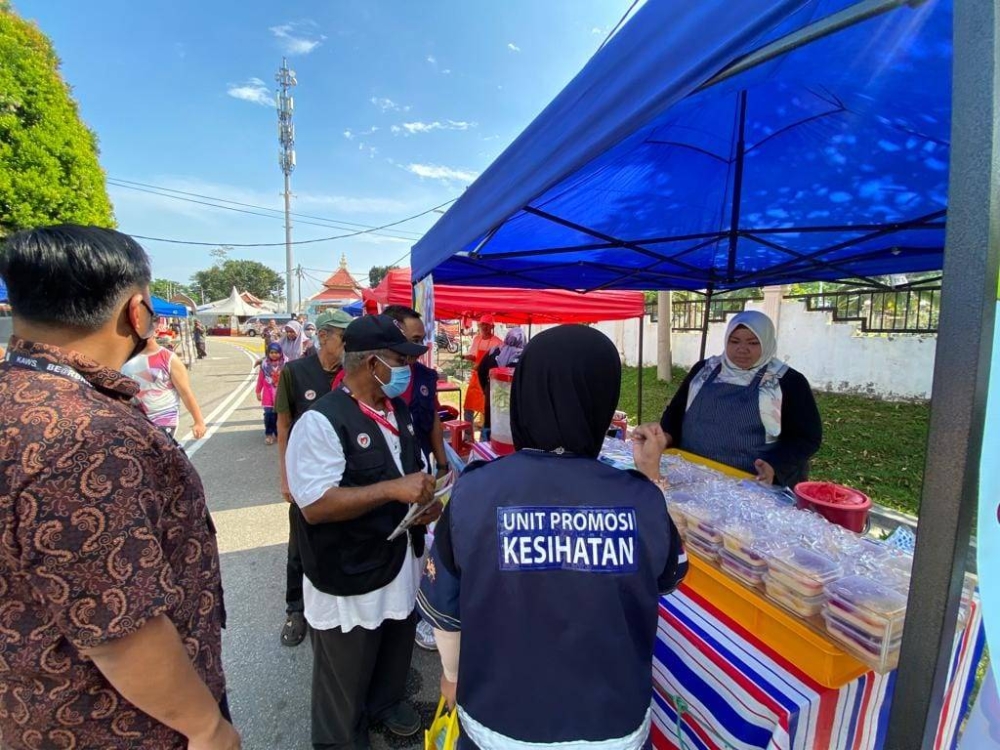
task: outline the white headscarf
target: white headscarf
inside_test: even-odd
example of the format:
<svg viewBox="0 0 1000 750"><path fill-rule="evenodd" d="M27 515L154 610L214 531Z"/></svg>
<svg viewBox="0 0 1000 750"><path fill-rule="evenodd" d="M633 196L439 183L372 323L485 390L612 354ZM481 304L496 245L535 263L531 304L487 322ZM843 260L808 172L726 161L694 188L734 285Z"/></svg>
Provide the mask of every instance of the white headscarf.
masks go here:
<svg viewBox="0 0 1000 750"><path fill-rule="evenodd" d="M730 360L724 348L721 358L722 368L718 377L718 382L749 386L762 366L768 365L776 356L777 346L774 324L766 314L755 311L745 311L734 316L728 324L725 335L727 345L730 337L737 328L743 327L751 331L759 341L761 346L761 354L757 361L748 369L742 369Z"/></svg>
<svg viewBox="0 0 1000 750"><path fill-rule="evenodd" d="M761 356L749 369L741 369L729 359L724 350L722 355L712 357L706 360L704 366L694 378L689 387L687 406L689 408L714 371L720 369L716 382L733 385L750 386L762 368L767 368L759 384L759 403L761 419L765 429L767 443L775 442L780 435L781 423L782 394L779 381L788 369L787 364L776 358L777 344L773 322L765 314L755 311L745 311L733 317L727 327L725 337L727 344L731 334L739 327L745 327L753 333L761 343Z"/></svg>

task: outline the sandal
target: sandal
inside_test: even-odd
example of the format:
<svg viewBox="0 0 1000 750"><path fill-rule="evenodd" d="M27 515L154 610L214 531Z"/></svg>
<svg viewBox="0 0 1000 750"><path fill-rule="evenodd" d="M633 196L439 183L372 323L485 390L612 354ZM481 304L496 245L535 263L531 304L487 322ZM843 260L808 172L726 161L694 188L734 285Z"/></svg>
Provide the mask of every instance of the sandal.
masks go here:
<svg viewBox="0 0 1000 750"><path fill-rule="evenodd" d="M281 644L288 647L294 647L300 645L305 638L307 626L302 612L294 612L287 615L287 618L281 632Z"/></svg>

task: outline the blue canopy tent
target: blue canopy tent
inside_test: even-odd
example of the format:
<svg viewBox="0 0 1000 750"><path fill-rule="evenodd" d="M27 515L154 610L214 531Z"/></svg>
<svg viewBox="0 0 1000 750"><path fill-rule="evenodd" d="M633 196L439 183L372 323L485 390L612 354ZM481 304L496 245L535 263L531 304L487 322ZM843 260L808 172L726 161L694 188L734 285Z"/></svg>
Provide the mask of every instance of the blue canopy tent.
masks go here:
<svg viewBox="0 0 1000 750"><path fill-rule="evenodd" d="M951 4L939 0L912 5L894 0L861 3L862 11L845 0L780 1L698 4L669 0L647 3L413 249L414 276L419 279L433 270L436 283L525 287L719 290L803 280L829 280L941 269L950 126ZM824 35L805 45L808 33Z"/></svg>
<svg viewBox="0 0 1000 750"><path fill-rule="evenodd" d="M886 747L932 748L935 737L954 632L977 486L1000 262L1000 116L996 6L993 0L760 0L703 4L674 0L649 0L413 248L413 278L434 274L435 283L531 287L720 290L802 281L859 278L879 285L878 275L945 269L921 516L935 521L920 526L909 607Z"/></svg>
<svg viewBox="0 0 1000 750"><path fill-rule="evenodd" d="M189 314L188 309L182 304L170 302L156 296L151 297L153 309L156 315L163 317L186 318Z"/></svg>
<svg viewBox="0 0 1000 750"><path fill-rule="evenodd" d="M364 304L362 300L358 300L340 309L345 312L354 317L360 317L364 312Z"/></svg>
<svg viewBox="0 0 1000 750"><path fill-rule="evenodd" d="M8 301L8 297L6 285L4 281L0 278L0 303L5 303Z"/></svg>

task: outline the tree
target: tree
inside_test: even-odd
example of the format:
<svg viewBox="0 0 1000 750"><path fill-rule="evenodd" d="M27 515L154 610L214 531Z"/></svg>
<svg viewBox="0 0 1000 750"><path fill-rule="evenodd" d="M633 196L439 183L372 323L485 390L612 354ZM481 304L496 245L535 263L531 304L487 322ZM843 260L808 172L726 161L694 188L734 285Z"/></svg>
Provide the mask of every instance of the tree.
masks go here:
<svg viewBox="0 0 1000 750"><path fill-rule="evenodd" d="M166 279L154 279L150 284L150 288L151 294L166 300L170 300L174 295L178 294L191 295L190 289L185 285L178 282Z"/></svg>
<svg viewBox="0 0 1000 750"><path fill-rule="evenodd" d="M82 121L68 86L59 73L59 61L50 42L35 25L17 16L7 1L0 0L0 236L20 229L63 222L114 226L112 207L106 191L105 175L98 161L97 137Z"/></svg>
<svg viewBox="0 0 1000 750"><path fill-rule="evenodd" d="M390 264L390 266L372 266L369 273L370 286L373 288L379 285L391 269L392 270L398 267Z"/></svg>
<svg viewBox="0 0 1000 750"><path fill-rule="evenodd" d="M229 296L234 286L239 292L247 291L259 298L281 301L284 297L284 277L267 266L256 261L227 259L205 270L198 272L192 276L192 284L201 287L207 300L219 300Z"/></svg>

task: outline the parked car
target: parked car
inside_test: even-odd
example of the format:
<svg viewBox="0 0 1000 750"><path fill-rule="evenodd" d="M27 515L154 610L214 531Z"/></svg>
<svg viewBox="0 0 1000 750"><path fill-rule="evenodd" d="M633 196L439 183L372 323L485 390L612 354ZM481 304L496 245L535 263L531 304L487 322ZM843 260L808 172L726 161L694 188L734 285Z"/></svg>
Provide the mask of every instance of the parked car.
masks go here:
<svg viewBox="0 0 1000 750"><path fill-rule="evenodd" d="M262 334L272 320L281 328L292 319L292 316L287 314L263 314L250 318L239 326L239 330L241 334L246 336L255 337Z"/></svg>

